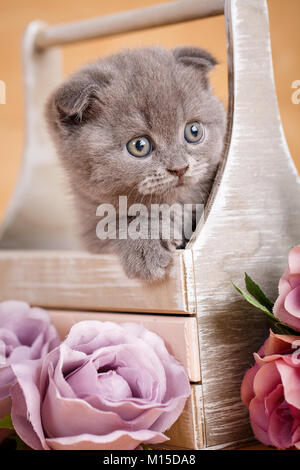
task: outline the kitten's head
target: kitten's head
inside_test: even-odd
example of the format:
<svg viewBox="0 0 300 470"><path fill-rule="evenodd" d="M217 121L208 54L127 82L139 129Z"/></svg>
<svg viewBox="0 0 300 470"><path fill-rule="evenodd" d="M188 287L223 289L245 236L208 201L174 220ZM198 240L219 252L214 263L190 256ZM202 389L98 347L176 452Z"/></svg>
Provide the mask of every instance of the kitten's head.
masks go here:
<svg viewBox="0 0 300 470"><path fill-rule="evenodd" d="M160 199L175 198L192 185L205 183L213 178L222 150L225 126L225 114L223 106L210 89L208 73L217 62L206 50L190 47L180 47L170 51L160 47L145 49L127 50L84 67L62 84L50 99L47 109L48 122L63 164L69 171L71 182L87 194L100 199L106 194L134 195L135 199L151 195Z"/></svg>

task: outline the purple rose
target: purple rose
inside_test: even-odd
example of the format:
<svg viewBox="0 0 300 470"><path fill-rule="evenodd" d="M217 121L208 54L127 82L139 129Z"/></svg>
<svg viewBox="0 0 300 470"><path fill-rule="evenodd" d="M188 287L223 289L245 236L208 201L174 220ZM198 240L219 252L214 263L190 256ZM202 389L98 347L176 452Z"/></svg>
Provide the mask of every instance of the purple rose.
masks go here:
<svg viewBox="0 0 300 470"><path fill-rule="evenodd" d="M136 324L127 324L119 325L110 322L90 321L82 321L73 326L66 340L33 368L27 368L17 364L13 369L17 378L17 382L12 389L12 418L16 431L29 446L35 449L119 449L126 450L135 449L141 443L159 443L168 439L163 433L175 422L183 410L186 400L190 393L190 384L183 367L168 352L162 339L155 334Z"/></svg>
<svg viewBox="0 0 300 470"><path fill-rule="evenodd" d="M46 311L39 308L31 308L26 302L12 301L7 301L0 304L0 416L10 412L10 389L15 380L15 378L12 367L14 364L21 363L27 360L34 360L39 359L44 356L52 349L59 345L60 341L54 326L50 323L50 319Z"/></svg>

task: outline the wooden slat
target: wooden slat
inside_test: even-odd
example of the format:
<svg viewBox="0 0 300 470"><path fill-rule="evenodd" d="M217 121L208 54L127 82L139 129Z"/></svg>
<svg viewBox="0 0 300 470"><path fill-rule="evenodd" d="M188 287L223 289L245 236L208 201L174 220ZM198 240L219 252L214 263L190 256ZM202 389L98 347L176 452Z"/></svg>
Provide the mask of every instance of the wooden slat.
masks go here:
<svg viewBox="0 0 300 470"><path fill-rule="evenodd" d="M62 339L67 335L72 325L80 321L86 320L112 321L117 323L134 322L142 325L146 328L156 333L163 338L167 347L169 352L184 366L191 382L200 382L200 371L199 350L196 318L190 317L176 317L156 315L146 315L119 313L105 313L70 311L52 310L48 310L54 324Z"/></svg>
<svg viewBox="0 0 300 470"><path fill-rule="evenodd" d="M36 21L27 26L23 41L22 56L24 67L23 75L25 88L26 116L26 133L22 164L15 190L12 195L0 226L0 249L39 249L56 250L68 249L78 250L80 245L74 208L69 196L69 186L61 166L45 122L45 104L53 90L58 86L62 79L62 52L56 48L49 49L40 54L34 48L35 36L44 23Z"/></svg>
<svg viewBox="0 0 300 470"><path fill-rule="evenodd" d="M154 449L171 450L200 450L205 448L204 433L204 417L202 411L202 388L200 384L191 386L191 396L187 401L186 405L182 414L170 429L165 433L169 438L169 440L161 444L155 445L151 445Z"/></svg>
<svg viewBox="0 0 300 470"><path fill-rule="evenodd" d="M205 439L204 430L204 418L202 404L202 386L199 384L191 386L191 396L188 400L182 414L174 425L166 433L170 439L167 444L171 447L173 446L180 447L187 449L191 449L198 450L203 448L205 444L204 437Z"/></svg>
<svg viewBox="0 0 300 470"><path fill-rule="evenodd" d="M174 253L174 262L168 279L160 282L151 283L127 278L122 269L117 256L111 255L93 255L83 252L76 252L0 250L0 300L13 299L24 300L33 305L52 308L83 310L133 312L187 314L194 312L189 310L185 289L184 270L180 252Z"/></svg>
<svg viewBox="0 0 300 470"><path fill-rule="evenodd" d="M45 27L41 30L36 39L36 46L41 49L47 47L97 38L110 36L123 33L161 26L174 24L199 18L223 14L224 10L224 0L179 0L181 1L170 2L139 9L126 11L101 17L89 19L71 23Z"/></svg>

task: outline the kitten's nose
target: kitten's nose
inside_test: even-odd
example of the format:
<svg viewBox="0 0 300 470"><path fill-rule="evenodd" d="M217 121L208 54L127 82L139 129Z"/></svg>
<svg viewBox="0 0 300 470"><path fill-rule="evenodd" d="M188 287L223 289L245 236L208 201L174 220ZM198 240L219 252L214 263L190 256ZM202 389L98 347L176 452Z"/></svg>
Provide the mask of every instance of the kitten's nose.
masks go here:
<svg viewBox="0 0 300 470"><path fill-rule="evenodd" d="M185 174L189 167L189 165L186 166L181 168L168 169L168 172L179 177L180 178Z"/></svg>

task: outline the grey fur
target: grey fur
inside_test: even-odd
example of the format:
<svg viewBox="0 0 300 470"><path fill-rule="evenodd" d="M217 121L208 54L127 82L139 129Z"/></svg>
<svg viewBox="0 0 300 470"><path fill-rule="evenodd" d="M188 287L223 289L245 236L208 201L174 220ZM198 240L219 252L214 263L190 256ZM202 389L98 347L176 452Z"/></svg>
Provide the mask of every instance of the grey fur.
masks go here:
<svg viewBox="0 0 300 470"><path fill-rule="evenodd" d="M117 207L119 195L128 195L128 205L138 202L148 205L152 203L206 203L222 151L225 127L225 112L221 103L214 95L209 85L208 72L217 62L206 50L190 47L180 47L170 51L161 47L143 49L126 50L86 66L74 74L55 91L47 104L47 120L59 155L70 181L81 229L81 235L87 249L96 253L107 251L117 252L128 276L148 280L158 280L165 276L170 265L172 251L177 245L158 240L99 240L96 235L96 226L99 220L96 216L96 207L102 203L109 203ZM154 143L154 150L150 157L142 159L133 158L126 149L128 140L141 135L150 136ZM198 144L188 144L183 137L186 123L192 121L201 121L205 127L205 140ZM176 186L177 176L167 170L189 165L181 186Z"/></svg>

